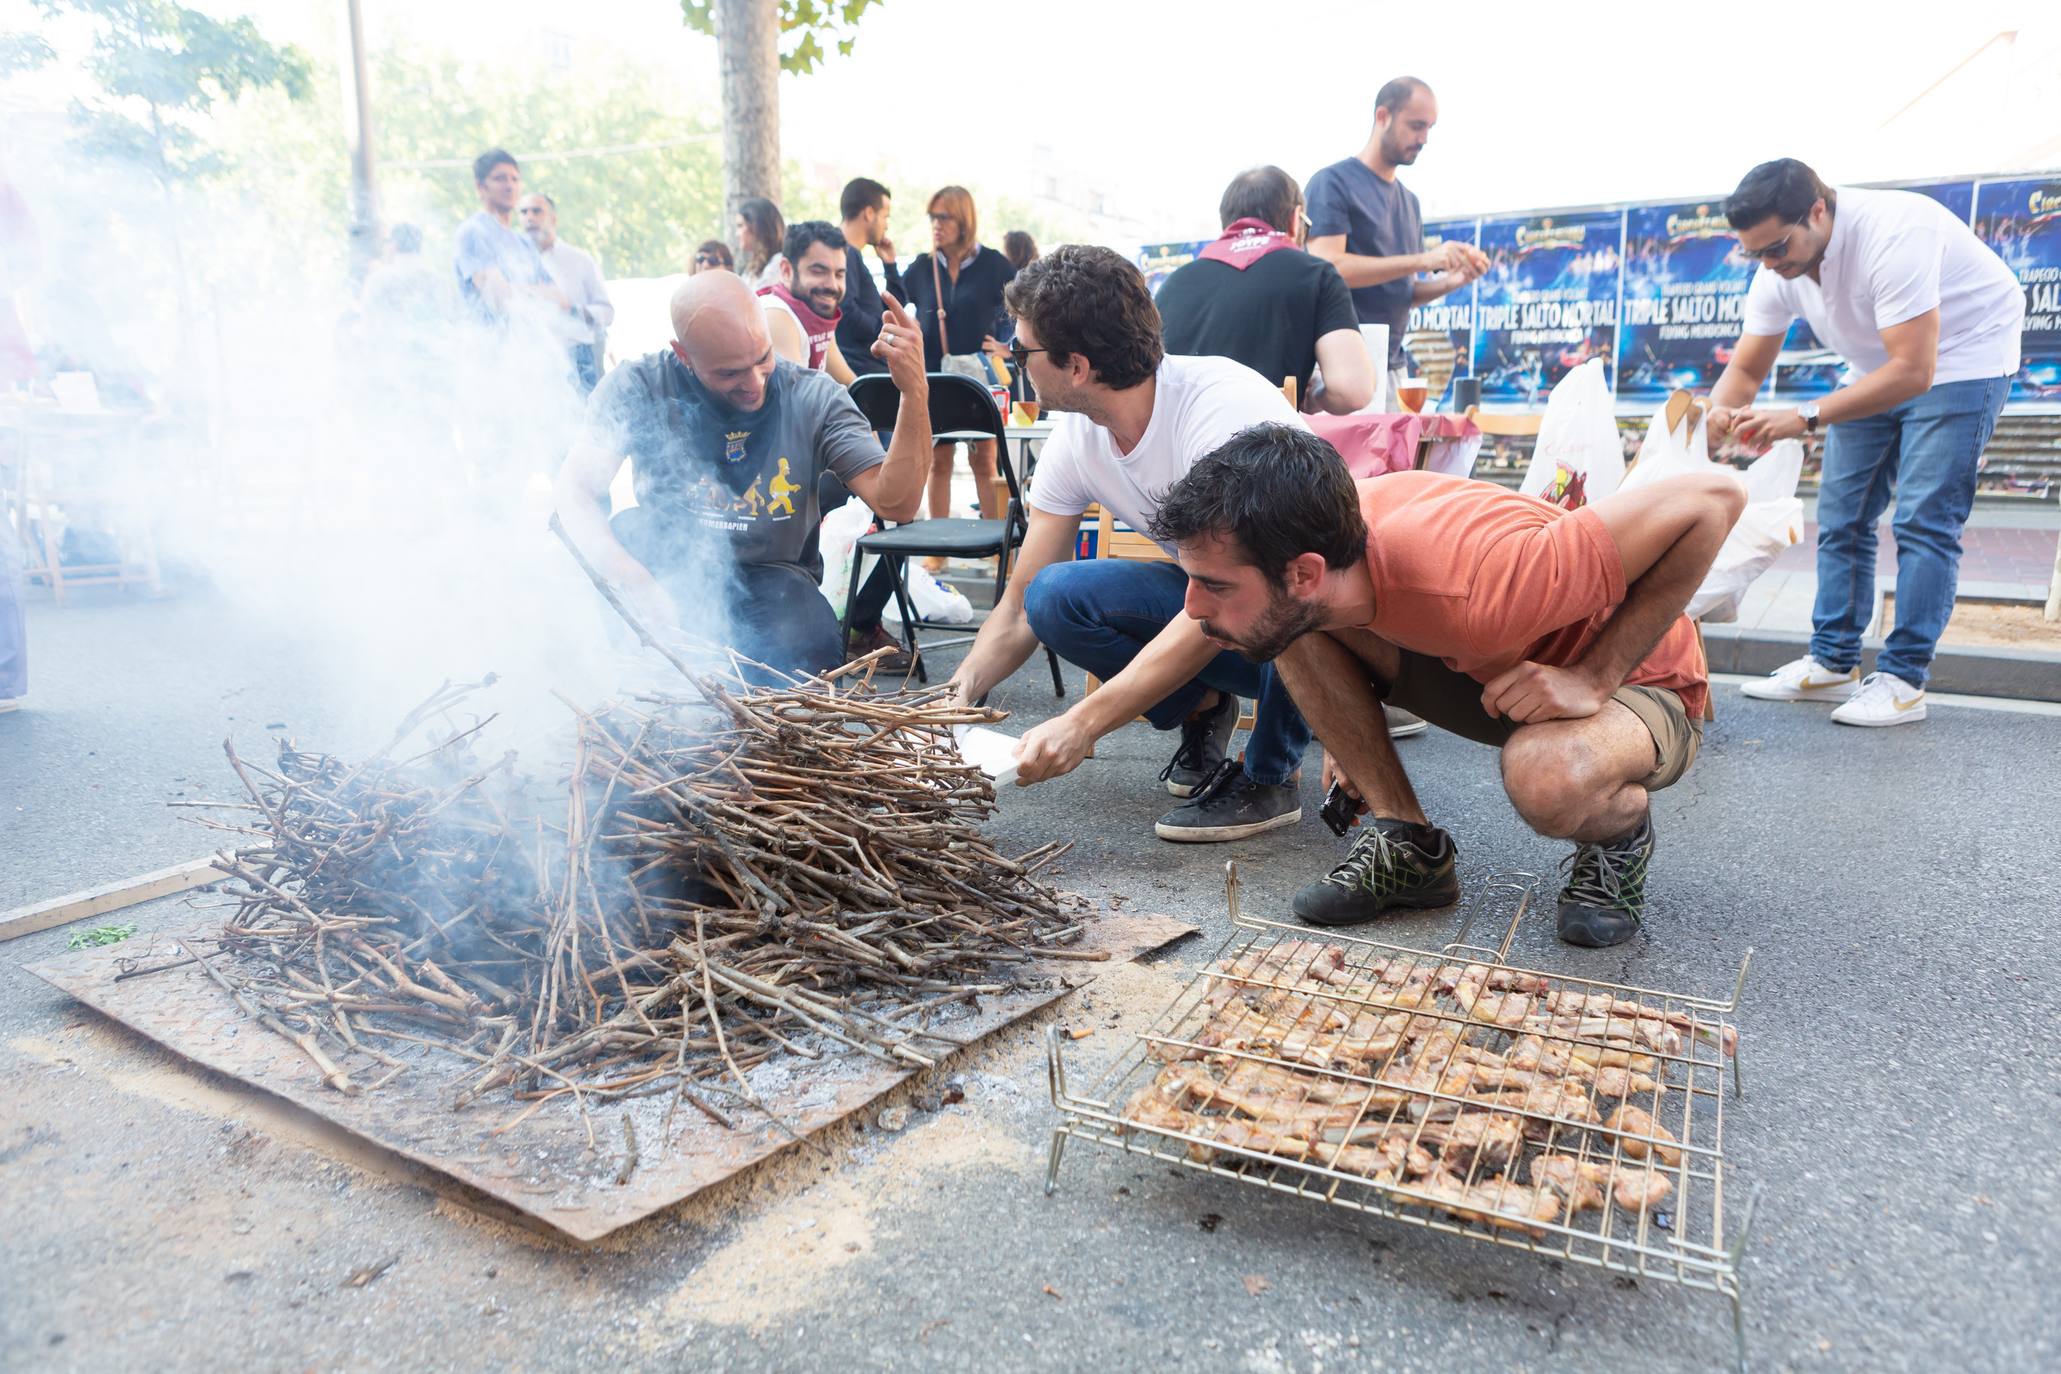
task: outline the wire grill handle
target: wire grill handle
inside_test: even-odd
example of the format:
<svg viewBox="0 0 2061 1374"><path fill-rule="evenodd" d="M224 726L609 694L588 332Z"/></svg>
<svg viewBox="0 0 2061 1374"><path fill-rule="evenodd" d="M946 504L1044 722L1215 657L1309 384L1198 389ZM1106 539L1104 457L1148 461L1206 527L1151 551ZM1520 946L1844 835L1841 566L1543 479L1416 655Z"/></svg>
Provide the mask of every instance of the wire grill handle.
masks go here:
<svg viewBox="0 0 2061 1374"><path fill-rule="evenodd" d="M1461 925L1451 941L1441 951L1448 956L1469 954L1486 956L1486 962L1501 964L1505 962L1520 925L1537 895L1540 876L1525 872L1514 871L1492 875L1477 891L1469 903ZM1467 943L1469 937L1492 896L1499 892L1515 893L1517 900L1516 908L1498 946L1493 948Z"/></svg>

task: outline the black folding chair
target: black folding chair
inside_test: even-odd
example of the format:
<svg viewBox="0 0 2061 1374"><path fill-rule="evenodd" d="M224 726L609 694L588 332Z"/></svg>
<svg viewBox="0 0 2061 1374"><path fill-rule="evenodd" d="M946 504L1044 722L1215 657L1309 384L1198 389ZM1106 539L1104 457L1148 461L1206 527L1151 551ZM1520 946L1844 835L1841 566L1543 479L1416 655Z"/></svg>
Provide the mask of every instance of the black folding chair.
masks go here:
<svg viewBox="0 0 2061 1374"><path fill-rule="evenodd" d="M850 648L850 621L865 555L878 555L892 575L905 648L915 657L919 680L929 680L918 648L936 649L969 642L973 637L962 633L918 646L916 630L961 628L916 617L907 587L907 563L910 558L934 557L996 560L995 601L999 605L1008 581L1010 557L1027 535L1027 521L1021 492L1008 451L1002 416L989 389L973 379L959 374L929 374L929 412L934 442L992 440L1009 496L1003 519L944 518L918 521L868 532L856 542L845 614L845 648ZM892 430L897 419L901 396L887 374L869 374L858 377L849 390L871 428ZM1056 696L1065 697L1063 681L1056 653L1045 647Z"/></svg>

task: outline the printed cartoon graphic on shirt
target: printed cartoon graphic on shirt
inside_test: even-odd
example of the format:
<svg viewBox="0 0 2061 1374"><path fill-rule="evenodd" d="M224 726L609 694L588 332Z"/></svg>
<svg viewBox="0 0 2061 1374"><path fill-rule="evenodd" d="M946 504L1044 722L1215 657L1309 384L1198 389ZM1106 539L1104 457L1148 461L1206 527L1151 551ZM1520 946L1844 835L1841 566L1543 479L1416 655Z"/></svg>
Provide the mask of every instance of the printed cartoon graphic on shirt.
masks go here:
<svg viewBox="0 0 2061 1374"><path fill-rule="evenodd" d="M761 470L739 492L734 486L743 476L737 473L729 486L710 475L703 475L688 493L691 512L701 527L732 533L748 529L760 519L783 524L799 514L793 498L805 489L791 479L791 460L784 455L776 460L776 471L769 477ZM726 432L722 462L732 465L745 462L751 430Z"/></svg>

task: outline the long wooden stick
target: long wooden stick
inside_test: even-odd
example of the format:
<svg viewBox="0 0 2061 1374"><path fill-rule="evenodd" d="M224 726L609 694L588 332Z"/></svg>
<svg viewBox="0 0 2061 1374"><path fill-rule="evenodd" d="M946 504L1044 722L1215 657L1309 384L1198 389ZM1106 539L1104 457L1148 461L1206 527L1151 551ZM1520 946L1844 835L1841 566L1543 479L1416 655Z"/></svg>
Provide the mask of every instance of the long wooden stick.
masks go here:
<svg viewBox="0 0 2061 1374"><path fill-rule="evenodd" d="M68 923L111 912L190 889L226 876L209 857L119 880L0 913L0 941L9 940Z"/></svg>

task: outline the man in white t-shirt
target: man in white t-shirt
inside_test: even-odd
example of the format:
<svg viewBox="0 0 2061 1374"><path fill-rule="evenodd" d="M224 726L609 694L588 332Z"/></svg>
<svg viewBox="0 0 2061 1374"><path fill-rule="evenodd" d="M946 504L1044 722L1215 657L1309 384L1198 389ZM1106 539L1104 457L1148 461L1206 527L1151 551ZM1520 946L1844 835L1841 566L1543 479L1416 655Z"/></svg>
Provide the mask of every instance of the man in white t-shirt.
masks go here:
<svg viewBox="0 0 2061 1374"><path fill-rule="evenodd" d="M1008 286L1004 300L1017 325L1011 355L1057 423L1042 450L1029 494L1028 532L1003 599L986 621L952 681L964 700L977 700L1022 665L1042 643L1104 681L1102 687L1057 718L1032 728L1020 743L1018 781L1027 784L1069 773L1098 738L1143 713L1159 730L1181 730L1181 742L1162 775L1170 793L1189 800L1159 820L1156 833L1169 840L1212 841L1240 838L1299 821L1298 768L1310 732L1271 669L1219 648L1183 613L1187 578L1173 561L1072 560L1081 514L1096 503L1133 529L1144 530L1163 492L1196 461L1248 426L1265 422L1302 424L1276 385L1231 359L1164 356L1159 316L1138 268L1109 249L1069 244L1032 263ZM1242 765L1226 758L1242 696L1256 699L1256 719Z"/></svg>
<svg viewBox="0 0 2061 1374"><path fill-rule="evenodd" d="M1962 529L1972 507L1979 462L2018 366L2025 298L2013 272L1960 219L1931 198L1914 192L1828 187L1801 161L1782 159L1753 168L1726 204L1742 253L1760 264L1748 290L1740 340L1710 399L1712 436L1734 433L1751 448L1825 432L1818 506L1818 588L1809 653L1742 690L1765 701L1838 701L1832 720L1858 726L1902 725L1924 719L1928 668L1953 606ZM1774 364L1788 329L1799 316L1848 363L1848 382L1825 397L1792 409L1748 408ZM1877 526L1895 490L1896 622L1871 675L1860 676L1861 635L1873 612Z"/></svg>

